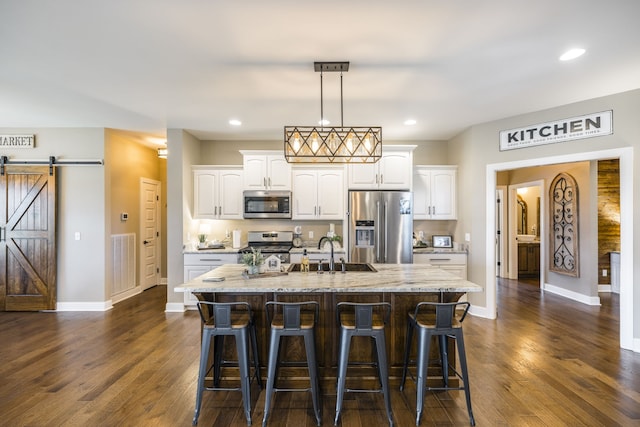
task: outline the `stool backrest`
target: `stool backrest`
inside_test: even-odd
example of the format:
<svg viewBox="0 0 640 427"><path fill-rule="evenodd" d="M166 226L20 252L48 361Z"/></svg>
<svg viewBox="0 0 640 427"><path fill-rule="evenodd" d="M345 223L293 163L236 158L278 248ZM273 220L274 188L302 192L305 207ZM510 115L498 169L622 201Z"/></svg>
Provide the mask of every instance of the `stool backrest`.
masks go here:
<svg viewBox="0 0 640 427"><path fill-rule="evenodd" d="M278 310L282 311L283 321L283 328L286 329L293 330L301 328L301 310L313 307L315 312L314 321L314 325L317 321L319 313L319 303L315 301L295 302L284 302L270 301L265 304L267 319L267 323L271 324L272 320L278 312Z"/></svg>
<svg viewBox="0 0 640 427"><path fill-rule="evenodd" d="M347 309L353 309L355 317L355 328L360 329L373 329L373 324L374 310L382 311L383 324L387 324L390 314L391 308L391 304L386 302L376 303L363 303L341 302L337 304L337 324L340 324L340 316L341 312Z"/></svg>
<svg viewBox="0 0 640 427"><path fill-rule="evenodd" d="M241 308L249 313L250 320L251 318L251 309L249 303L243 302L221 303L205 301L198 301L197 306L203 323L209 325L215 325L216 328L232 328L232 320L231 316L232 310Z"/></svg>
<svg viewBox="0 0 640 427"><path fill-rule="evenodd" d="M414 315L416 319L420 313L427 311L432 313L435 309L435 329L444 328L451 328L453 325L453 321L458 306L464 306L464 310L459 320L457 321L462 322L466 316L470 306L470 302L435 303L437 302L422 302L417 304Z"/></svg>

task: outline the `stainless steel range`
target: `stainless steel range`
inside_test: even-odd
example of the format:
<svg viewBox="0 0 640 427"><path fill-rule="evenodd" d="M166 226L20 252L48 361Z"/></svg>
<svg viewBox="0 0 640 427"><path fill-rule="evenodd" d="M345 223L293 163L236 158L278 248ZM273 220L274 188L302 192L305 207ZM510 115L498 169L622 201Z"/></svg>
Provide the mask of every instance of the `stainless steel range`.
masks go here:
<svg viewBox="0 0 640 427"><path fill-rule="evenodd" d="M289 252L293 246L293 232L287 231L250 231L248 234L248 246L239 250L239 262L242 262L242 254L251 252L251 248L260 249L261 253L266 257L274 254L277 255L282 263L289 263L290 259Z"/></svg>

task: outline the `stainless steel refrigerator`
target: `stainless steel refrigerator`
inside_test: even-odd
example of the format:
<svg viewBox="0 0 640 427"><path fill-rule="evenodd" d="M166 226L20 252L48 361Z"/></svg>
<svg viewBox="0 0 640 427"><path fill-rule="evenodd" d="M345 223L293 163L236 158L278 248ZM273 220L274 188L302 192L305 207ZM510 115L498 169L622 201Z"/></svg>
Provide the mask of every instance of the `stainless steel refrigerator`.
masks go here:
<svg viewBox="0 0 640 427"><path fill-rule="evenodd" d="M348 227L349 261L354 262L381 263L413 263L413 256L412 238L413 228L413 198L411 192L403 191L349 191Z"/></svg>

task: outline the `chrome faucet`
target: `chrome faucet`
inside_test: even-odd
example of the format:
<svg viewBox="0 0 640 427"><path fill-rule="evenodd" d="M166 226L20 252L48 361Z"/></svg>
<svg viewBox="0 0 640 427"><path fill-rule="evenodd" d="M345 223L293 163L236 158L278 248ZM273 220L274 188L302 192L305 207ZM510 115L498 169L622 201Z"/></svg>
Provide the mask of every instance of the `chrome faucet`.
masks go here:
<svg viewBox="0 0 640 427"><path fill-rule="evenodd" d="M334 272L334 250L333 241L326 236L322 236L324 237L321 237L318 243L318 249L321 249L323 241L326 239L330 244L331 248L330 250L329 265L329 270L330 272Z"/></svg>

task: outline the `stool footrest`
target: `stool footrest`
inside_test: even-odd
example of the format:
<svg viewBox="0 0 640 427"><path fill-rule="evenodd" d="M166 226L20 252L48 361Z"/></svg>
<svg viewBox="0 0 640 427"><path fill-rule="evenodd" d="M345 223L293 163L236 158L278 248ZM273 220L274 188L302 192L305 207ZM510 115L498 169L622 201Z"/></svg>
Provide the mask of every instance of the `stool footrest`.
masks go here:
<svg viewBox="0 0 640 427"><path fill-rule="evenodd" d="M355 389L345 388L345 392L364 393L382 393L385 391L384 390L380 388L378 389Z"/></svg>
<svg viewBox="0 0 640 427"><path fill-rule="evenodd" d="M309 387L310 388L273 388L272 391L275 392L308 392L313 390Z"/></svg>

